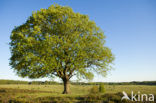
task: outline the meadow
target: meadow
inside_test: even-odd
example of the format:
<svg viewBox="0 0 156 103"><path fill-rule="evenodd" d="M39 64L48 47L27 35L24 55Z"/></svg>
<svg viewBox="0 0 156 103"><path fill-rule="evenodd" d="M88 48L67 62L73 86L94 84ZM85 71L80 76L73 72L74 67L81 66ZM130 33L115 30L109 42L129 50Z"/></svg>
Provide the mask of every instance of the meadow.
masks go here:
<svg viewBox="0 0 156 103"><path fill-rule="evenodd" d="M120 103L120 102L130 103L129 101L123 101L121 102L122 93L122 91L124 91L129 94L132 92L130 91L134 91L134 93L138 93L139 90L140 92L141 93L152 94L156 95L156 86L152 85L104 85L105 89L105 93L97 93L99 92L92 93L91 90L96 85L74 85L70 84L70 93L68 94L62 94L63 89L63 85L58 84L48 85L43 85L25 84L1 84L0 87L0 102L5 103Z"/></svg>

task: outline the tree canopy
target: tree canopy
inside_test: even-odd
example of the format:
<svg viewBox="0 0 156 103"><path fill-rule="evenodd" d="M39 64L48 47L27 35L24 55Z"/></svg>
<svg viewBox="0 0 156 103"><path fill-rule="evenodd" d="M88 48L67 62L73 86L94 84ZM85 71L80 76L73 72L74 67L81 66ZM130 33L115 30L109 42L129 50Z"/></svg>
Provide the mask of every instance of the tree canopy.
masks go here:
<svg viewBox="0 0 156 103"><path fill-rule="evenodd" d="M114 57L110 49L105 46L105 37L103 31L96 25L94 21L89 20L89 16L78 13L75 13L70 7L57 5L52 5L47 9L40 9L39 11L33 12L31 16L29 17L25 23L21 25L14 28L10 37L11 41L10 44L11 54L10 63L11 67L15 70L18 75L22 77L36 78L45 77L58 77L62 79L64 83L65 88L67 89L67 85L70 78L74 76L74 75L79 78L89 79L93 79L95 73L102 74L100 75L105 75L107 71L111 69L110 64L114 61ZM64 93L67 93L67 90L64 90Z"/></svg>

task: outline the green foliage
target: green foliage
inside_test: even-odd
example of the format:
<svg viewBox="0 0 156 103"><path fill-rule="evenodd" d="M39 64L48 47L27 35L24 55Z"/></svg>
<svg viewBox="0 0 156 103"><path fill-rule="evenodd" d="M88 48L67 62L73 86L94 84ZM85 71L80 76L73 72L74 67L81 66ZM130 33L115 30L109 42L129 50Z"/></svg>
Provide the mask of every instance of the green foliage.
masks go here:
<svg viewBox="0 0 156 103"><path fill-rule="evenodd" d="M30 82L26 81L12 80L0 80L0 84L27 84L38 85L42 84L41 85L45 84L43 85L49 85L58 84L62 84L54 81L34 81Z"/></svg>
<svg viewBox="0 0 156 103"><path fill-rule="evenodd" d="M99 93L99 89L97 85L96 87L95 84L90 90L90 94L95 94Z"/></svg>
<svg viewBox="0 0 156 103"><path fill-rule="evenodd" d="M13 80L0 80L0 84L28 84L28 82L27 81L23 81Z"/></svg>
<svg viewBox="0 0 156 103"><path fill-rule="evenodd" d="M104 84L100 84L99 87L99 92L101 93L105 93L106 90L105 89Z"/></svg>
<svg viewBox="0 0 156 103"><path fill-rule="evenodd" d="M109 48L105 46L105 38L104 34L100 28L96 26L95 22L90 20L87 15L83 15L79 13L74 13L70 7L57 5L53 5L46 9L41 9L38 11L32 13L32 14L25 23L21 25L14 28L10 37L11 41L10 46L11 53L10 64L15 71L16 71L19 76L24 77L34 78L47 77L58 77L64 79L64 78L68 80L74 75L75 75L79 78L89 79L93 79L94 76L93 71L104 76L107 71L111 69L110 64L114 61L114 57Z"/></svg>

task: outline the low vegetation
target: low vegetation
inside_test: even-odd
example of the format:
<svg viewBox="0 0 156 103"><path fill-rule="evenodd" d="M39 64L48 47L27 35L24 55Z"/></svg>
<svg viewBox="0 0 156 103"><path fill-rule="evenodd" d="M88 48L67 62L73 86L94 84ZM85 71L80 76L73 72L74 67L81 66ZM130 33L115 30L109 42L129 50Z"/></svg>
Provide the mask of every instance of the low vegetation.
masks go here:
<svg viewBox="0 0 156 103"><path fill-rule="evenodd" d="M123 97L122 91L124 91L130 95L131 91L134 91L134 93L137 93L139 90L141 94L142 93L150 94L151 93L155 95L156 97L156 86L152 85L107 85L109 84L102 85L104 84L96 85L85 85L87 84L80 85L70 84L70 90L73 91L68 93L70 94L62 94L63 87L64 86L58 83L54 82L51 82L55 84L44 84L40 82L32 82L32 84L28 84L30 83L26 81L22 82L24 81L13 82L13 81L1 80L0 82L0 103L2 102L3 103L120 103L121 101L122 95ZM122 103L124 102L126 103L130 103L127 101L122 101ZM5 81L6 84L4 84L4 82ZM9 83L11 82L14 84ZM3 83L1 82L2 81L3 81Z"/></svg>

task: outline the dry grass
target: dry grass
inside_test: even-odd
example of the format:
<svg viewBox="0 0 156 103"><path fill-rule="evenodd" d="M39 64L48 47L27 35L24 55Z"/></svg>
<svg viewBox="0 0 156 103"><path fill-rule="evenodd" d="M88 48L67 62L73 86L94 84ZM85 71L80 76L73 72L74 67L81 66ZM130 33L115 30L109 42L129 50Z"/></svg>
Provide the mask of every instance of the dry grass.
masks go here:
<svg viewBox="0 0 156 103"><path fill-rule="evenodd" d="M11 99L18 99L18 101L33 101L37 99L38 98L42 98L43 100L44 96L46 98L60 98L61 96L62 100L64 97L70 97L70 99L73 98L82 97L88 95L90 93L90 89L94 86L90 85L70 85L70 94L64 95L63 93L62 95L63 87L62 85L26 85L18 84L20 85L14 84L16 85L10 84L11 85L7 84L9 85L0 85L0 100L7 101ZM137 93L139 91L141 92L139 93L154 94L156 95L156 86L138 85L105 85L106 93L107 94L113 94L124 91L128 93L131 93L129 92L133 91ZM121 98L119 97L118 97L119 99Z"/></svg>

